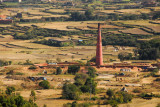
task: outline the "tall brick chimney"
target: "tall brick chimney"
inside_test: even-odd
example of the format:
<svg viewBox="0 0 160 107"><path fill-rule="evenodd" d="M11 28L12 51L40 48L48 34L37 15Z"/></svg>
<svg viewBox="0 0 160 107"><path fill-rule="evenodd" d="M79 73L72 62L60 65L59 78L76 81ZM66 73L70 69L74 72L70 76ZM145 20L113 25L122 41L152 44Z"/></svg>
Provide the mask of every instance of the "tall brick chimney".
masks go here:
<svg viewBox="0 0 160 107"><path fill-rule="evenodd" d="M102 46L101 33L101 26L99 22L98 24L98 32L97 41L96 54L96 66L101 67L99 66L103 65L103 59L102 50Z"/></svg>

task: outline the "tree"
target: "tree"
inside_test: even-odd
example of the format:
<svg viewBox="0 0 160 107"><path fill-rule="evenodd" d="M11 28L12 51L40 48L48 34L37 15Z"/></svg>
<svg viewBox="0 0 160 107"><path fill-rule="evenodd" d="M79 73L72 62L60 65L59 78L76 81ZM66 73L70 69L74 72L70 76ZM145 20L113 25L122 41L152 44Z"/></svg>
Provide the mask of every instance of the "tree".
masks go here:
<svg viewBox="0 0 160 107"><path fill-rule="evenodd" d="M50 84L49 83L47 80L44 80L40 82L39 85L40 86L44 88L45 89L49 89L50 88Z"/></svg>
<svg viewBox="0 0 160 107"><path fill-rule="evenodd" d="M132 54L130 53L124 52L122 52L118 54L118 57L121 61L126 60L131 60L132 58Z"/></svg>
<svg viewBox="0 0 160 107"><path fill-rule="evenodd" d="M62 90L63 88L62 94L62 98L71 100L75 100L79 99L80 93L80 91L78 87L74 84L73 84L66 82L63 87Z"/></svg>
<svg viewBox="0 0 160 107"><path fill-rule="evenodd" d="M109 99L113 99L112 98L115 94L113 90L112 89L108 89L106 93L109 97Z"/></svg>
<svg viewBox="0 0 160 107"><path fill-rule="evenodd" d="M89 68L88 66L88 73L87 73L91 78L95 78L96 76L96 72L95 68L94 68L90 66Z"/></svg>
<svg viewBox="0 0 160 107"><path fill-rule="evenodd" d="M139 48L138 51L139 55L139 59L144 60L157 60L155 59L160 58L160 50L159 52L160 48L160 39L153 39L153 40L142 42L140 44L138 48Z"/></svg>
<svg viewBox="0 0 160 107"><path fill-rule="evenodd" d="M0 95L0 107L38 107L36 104L36 103L31 102L24 100L22 96L16 95L10 96L4 95Z"/></svg>
<svg viewBox="0 0 160 107"><path fill-rule="evenodd" d="M85 15L88 20L91 20L93 17L93 10L89 9L85 11Z"/></svg>
<svg viewBox="0 0 160 107"><path fill-rule="evenodd" d="M97 84L94 80L93 78L87 78L86 82L85 83L81 88L81 91L84 92L91 92L92 94L96 94L97 90L96 88Z"/></svg>
<svg viewBox="0 0 160 107"><path fill-rule="evenodd" d="M15 89L14 87L9 87L9 85L6 89L6 91L5 91L7 95L11 95L12 93L13 91L14 93Z"/></svg>
<svg viewBox="0 0 160 107"><path fill-rule="evenodd" d="M69 66L68 67L68 73L75 75L80 69L80 66L76 65L71 65Z"/></svg>
<svg viewBox="0 0 160 107"><path fill-rule="evenodd" d="M56 71L56 75L58 75L62 73L62 71L61 67L57 67Z"/></svg>
<svg viewBox="0 0 160 107"><path fill-rule="evenodd" d="M35 103L36 100L36 94L34 90L31 90L31 95L30 93L31 98Z"/></svg>
<svg viewBox="0 0 160 107"><path fill-rule="evenodd" d="M86 74L76 74L75 79L74 77L75 83L73 83L77 86L83 86L85 83L88 77L88 75Z"/></svg>

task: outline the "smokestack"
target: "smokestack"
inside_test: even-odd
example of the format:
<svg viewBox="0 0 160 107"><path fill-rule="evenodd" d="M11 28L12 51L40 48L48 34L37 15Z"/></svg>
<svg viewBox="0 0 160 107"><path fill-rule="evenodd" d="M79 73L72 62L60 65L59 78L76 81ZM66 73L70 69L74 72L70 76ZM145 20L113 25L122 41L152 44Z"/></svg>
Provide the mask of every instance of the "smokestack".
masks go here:
<svg viewBox="0 0 160 107"><path fill-rule="evenodd" d="M98 24L98 32L97 41L96 54L96 64L99 68L102 64L103 66L103 59L102 50L102 46L101 33L101 26L99 22Z"/></svg>

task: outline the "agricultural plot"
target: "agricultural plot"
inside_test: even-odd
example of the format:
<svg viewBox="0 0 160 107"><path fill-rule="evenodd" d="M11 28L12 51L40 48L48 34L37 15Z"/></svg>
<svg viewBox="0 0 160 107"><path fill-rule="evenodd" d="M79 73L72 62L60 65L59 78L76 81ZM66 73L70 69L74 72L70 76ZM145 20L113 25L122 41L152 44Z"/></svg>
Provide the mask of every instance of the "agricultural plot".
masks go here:
<svg viewBox="0 0 160 107"><path fill-rule="evenodd" d="M93 23L99 23L99 22L103 23L105 21L78 21L76 22L70 21L68 22L51 22L41 23L27 24L18 24L21 26L28 26L35 25L42 28L52 29L63 30L68 30L66 31L70 30L68 31L72 30L70 31L75 30L77 30L74 28L80 28L81 29L85 28L88 29L87 26L88 24Z"/></svg>
<svg viewBox="0 0 160 107"><path fill-rule="evenodd" d="M150 13L151 12L150 9L120 9L122 10L118 10L114 11L122 14L137 14L146 13Z"/></svg>
<svg viewBox="0 0 160 107"><path fill-rule="evenodd" d="M156 25L152 26L145 26L153 30L154 32L159 33L160 33L160 25Z"/></svg>
<svg viewBox="0 0 160 107"><path fill-rule="evenodd" d="M120 30L120 32L130 34L134 34L147 35L153 35L151 34L146 32L138 28L134 28L132 29Z"/></svg>

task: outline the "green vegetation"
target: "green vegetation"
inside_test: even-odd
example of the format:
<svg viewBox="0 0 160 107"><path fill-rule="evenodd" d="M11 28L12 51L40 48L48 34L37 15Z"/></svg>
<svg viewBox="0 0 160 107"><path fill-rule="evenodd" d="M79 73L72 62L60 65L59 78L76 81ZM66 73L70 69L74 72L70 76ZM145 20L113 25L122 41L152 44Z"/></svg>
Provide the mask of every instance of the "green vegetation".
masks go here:
<svg viewBox="0 0 160 107"><path fill-rule="evenodd" d="M118 58L122 61L125 60L132 60L133 58L132 57L132 53L131 53L122 52L118 54Z"/></svg>
<svg viewBox="0 0 160 107"><path fill-rule="evenodd" d="M56 75L58 75L62 73L62 71L61 67L57 67L56 71Z"/></svg>
<svg viewBox="0 0 160 107"><path fill-rule="evenodd" d="M28 68L29 69L33 70L37 69L37 67L33 65Z"/></svg>
<svg viewBox="0 0 160 107"><path fill-rule="evenodd" d="M15 88L13 87L7 87L6 92L7 95L3 94L0 95L0 106L3 107L39 107L36 105L37 104L32 101L28 101L24 100L22 96L16 95L11 93L15 91Z"/></svg>
<svg viewBox="0 0 160 107"><path fill-rule="evenodd" d="M96 88L97 84L94 79L95 77L95 71L96 73L95 69L89 67L88 70L89 71L90 69L90 73L88 75L86 74L76 74L75 78L73 79L75 79L75 83L73 84L66 82L64 86L63 87L62 98L73 100L80 99L80 95L83 93L89 93L96 94L97 93L97 89Z"/></svg>
<svg viewBox="0 0 160 107"><path fill-rule="evenodd" d="M22 64L26 65L33 65L33 64L28 58L25 63Z"/></svg>
<svg viewBox="0 0 160 107"><path fill-rule="evenodd" d="M14 87L7 87L5 92L6 92L7 95L11 95L12 93L13 91L14 93L15 89Z"/></svg>
<svg viewBox="0 0 160 107"><path fill-rule="evenodd" d="M91 104L86 102L84 103L78 103L75 101L71 103L64 104L63 107L91 107L89 106L93 104Z"/></svg>
<svg viewBox="0 0 160 107"><path fill-rule="evenodd" d="M39 85L39 86L44 88L45 89L49 89L50 87L50 85L48 81L46 80L44 80L40 82Z"/></svg>
<svg viewBox="0 0 160 107"><path fill-rule="evenodd" d="M139 59L144 60L155 60L159 58L160 58L160 50L159 52L160 48L160 39L153 39L153 40L142 42L140 44L138 51L139 55Z"/></svg>
<svg viewBox="0 0 160 107"><path fill-rule="evenodd" d="M0 95L0 106L3 107L38 107L35 103L24 100L22 96L12 96Z"/></svg>
<svg viewBox="0 0 160 107"><path fill-rule="evenodd" d="M103 103L108 104L109 104L113 107L118 107L118 104L125 103L127 103L131 101L133 96L132 95L127 93L128 92L121 92L123 91L117 92L113 91L115 90L109 89L108 89L106 93L108 95L108 99Z"/></svg>
<svg viewBox="0 0 160 107"><path fill-rule="evenodd" d="M74 75L80 70L80 66L76 65L72 65L68 66L68 71L66 71L70 74L73 74Z"/></svg>
<svg viewBox="0 0 160 107"><path fill-rule="evenodd" d="M78 100L80 95L81 94L79 89L76 85L69 83L66 82L63 87L62 98L72 100Z"/></svg>
<svg viewBox="0 0 160 107"><path fill-rule="evenodd" d="M34 90L31 90L30 99L30 100L35 102L36 100L36 94Z"/></svg>
<svg viewBox="0 0 160 107"><path fill-rule="evenodd" d="M0 67L5 66L11 65L12 63L12 61L0 60Z"/></svg>

